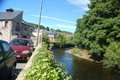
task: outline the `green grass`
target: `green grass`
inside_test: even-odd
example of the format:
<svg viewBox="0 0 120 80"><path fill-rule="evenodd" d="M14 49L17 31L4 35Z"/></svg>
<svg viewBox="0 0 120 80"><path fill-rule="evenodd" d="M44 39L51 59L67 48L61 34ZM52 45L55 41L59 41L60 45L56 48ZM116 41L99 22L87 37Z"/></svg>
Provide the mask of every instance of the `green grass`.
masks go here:
<svg viewBox="0 0 120 80"><path fill-rule="evenodd" d="M73 48L72 51L73 54L76 54L81 55L81 50L78 48Z"/></svg>
<svg viewBox="0 0 120 80"><path fill-rule="evenodd" d="M70 51L72 51L72 54L74 54L84 58L89 59L90 57L89 52L88 51L84 49L80 49L75 47L76 48L74 48Z"/></svg>

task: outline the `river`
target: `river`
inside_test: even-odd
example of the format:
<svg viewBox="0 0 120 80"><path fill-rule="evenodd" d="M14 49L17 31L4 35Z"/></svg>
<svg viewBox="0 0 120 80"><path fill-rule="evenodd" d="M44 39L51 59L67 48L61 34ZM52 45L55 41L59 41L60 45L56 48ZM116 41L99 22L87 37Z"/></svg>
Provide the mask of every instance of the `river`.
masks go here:
<svg viewBox="0 0 120 80"><path fill-rule="evenodd" d="M53 50L53 53L56 60L57 61L63 64L63 65L67 70L68 74L72 76L73 80L120 80L120 75L117 73L113 73L109 70L108 69L104 69L102 65L98 63L86 60L75 56L64 51L66 50L62 49L55 49L57 50Z"/></svg>

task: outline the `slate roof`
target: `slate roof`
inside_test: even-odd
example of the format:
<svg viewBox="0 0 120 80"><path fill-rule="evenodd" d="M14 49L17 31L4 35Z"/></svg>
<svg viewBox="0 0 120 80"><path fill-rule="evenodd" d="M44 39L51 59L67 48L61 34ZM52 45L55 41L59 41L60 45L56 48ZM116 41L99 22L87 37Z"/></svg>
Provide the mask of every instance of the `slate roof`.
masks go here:
<svg viewBox="0 0 120 80"><path fill-rule="evenodd" d="M28 27L33 27L33 28L35 27L31 25L27 22L23 20L22 19L22 23L25 25L30 26Z"/></svg>
<svg viewBox="0 0 120 80"><path fill-rule="evenodd" d="M15 11L11 12L0 12L0 20L11 20L15 18L17 16L23 12L24 11Z"/></svg>
<svg viewBox="0 0 120 80"><path fill-rule="evenodd" d="M57 33L53 32L48 32L48 35L55 35Z"/></svg>

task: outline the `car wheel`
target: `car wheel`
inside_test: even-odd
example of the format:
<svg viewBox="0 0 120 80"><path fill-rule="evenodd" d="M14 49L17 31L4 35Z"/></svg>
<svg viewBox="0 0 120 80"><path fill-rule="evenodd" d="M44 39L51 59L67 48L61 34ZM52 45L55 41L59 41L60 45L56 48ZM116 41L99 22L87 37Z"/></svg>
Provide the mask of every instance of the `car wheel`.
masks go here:
<svg viewBox="0 0 120 80"><path fill-rule="evenodd" d="M10 76L10 77L14 77L15 73L15 71L16 65L13 65L11 69Z"/></svg>

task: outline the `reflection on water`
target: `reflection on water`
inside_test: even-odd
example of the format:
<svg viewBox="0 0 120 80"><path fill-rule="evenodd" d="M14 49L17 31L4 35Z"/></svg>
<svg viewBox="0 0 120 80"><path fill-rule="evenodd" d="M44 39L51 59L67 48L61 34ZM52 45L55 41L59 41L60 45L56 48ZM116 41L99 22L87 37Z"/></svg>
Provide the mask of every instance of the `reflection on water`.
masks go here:
<svg viewBox="0 0 120 80"><path fill-rule="evenodd" d="M53 53L55 57L56 61L61 62L67 70L68 71L68 75L69 73L73 78L75 80L120 80L120 75L115 73L113 73L106 69L103 69L102 65L97 63L93 62L83 59L79 58L65 52L65 50L53 50Z"/></svg>

